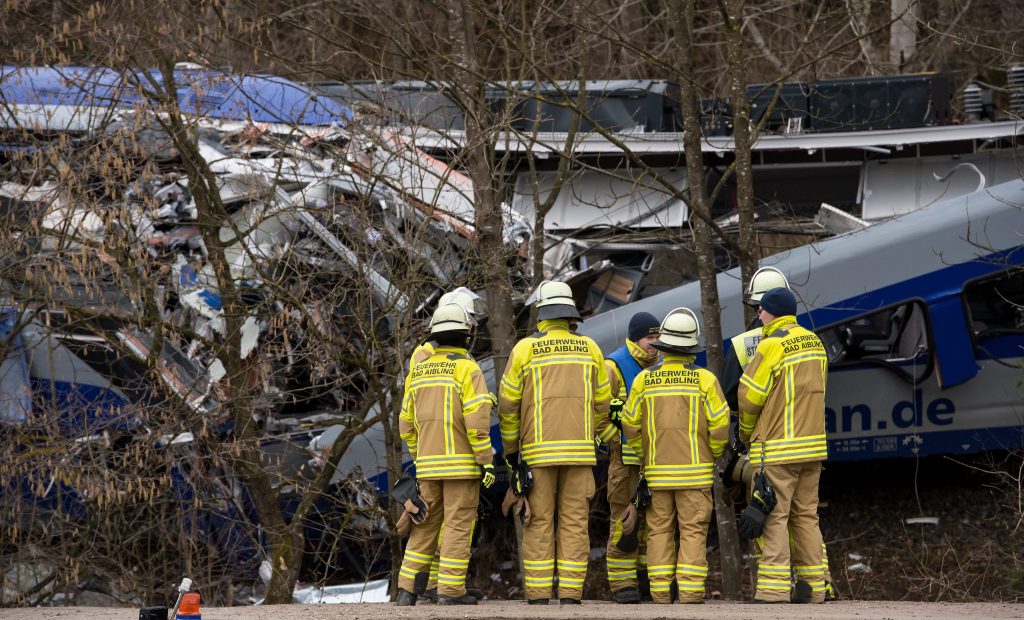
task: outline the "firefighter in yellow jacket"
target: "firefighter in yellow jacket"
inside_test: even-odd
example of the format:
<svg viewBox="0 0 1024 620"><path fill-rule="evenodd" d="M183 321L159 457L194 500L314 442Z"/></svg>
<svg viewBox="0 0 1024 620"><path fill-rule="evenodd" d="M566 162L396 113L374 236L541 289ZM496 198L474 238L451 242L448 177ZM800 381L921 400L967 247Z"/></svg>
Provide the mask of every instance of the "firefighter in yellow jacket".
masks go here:
<svg viewBox="0 0 1024 620"><path fill-rule="evenodd" d="M660 328L660 335L654 346L664 354L661 363L642 372L635 381L624 413L623 424L628 443L641 458L652 499L646 513L648 530L647 549L652 598L658 603L671 603L671 583L676 580L680 603L702 603L707 573L706 538L713 505L712 492L715 459L721 454L728 437L728 409L717 378L709 371L694 364L695 355L701 351L699 326L695 315L688 308L677 308L667 315ZM677 551L674 543L677 532L679 542Z"/></svg>
<svg viewBox="0 0 1024 620"><path fill-rule="evenodd" d="M551 596L556 569L558 577L558 596L563 604L579 604L586 574L590 549L588 528L589 500L594 495L595 435L606 443L617 431L608 421L610 390L603 356L593 340L570 331L570 321L581 321L568 284L544 280L537 289L538 332L515 344L501 382L499 400L500 429L507 461L512 469L522 459L532 472L532 485L527 495L533 516L524 530L522 550L527 598L531 604L547 604Z"/></svg>
<svg viewBox="0 0 1024 620"><path fill-rule="evenodd" d="M640 525L638 548L630 552L622 551L615 542L623 533L620 518L626 511L640 477L641 460L624 440L624 436L619 431L609 443L607 497L610 508L610 523L606 557L608 581L613 600L618 603L640 603L641 597L650 595L646 565L647 561L644 528ZM609 416L612 423L622 430L621 412L636 378L642 370L653 365L658 360L658 351L652 346L659 333L659 323L654 316L646 312L638 312L630 318L626 343L606 357L606 366L613 398Z"/></svg>
<svg viewBox="0 0 1024 620"><path fill-rule="evenodd" d="M759 318L755 316L747 330L730 339L731 346L726 350L719 379L738 428L738 390L743 371L752 359L758 344L763 338L762 330L763 326ZM755 272L747 288L744 304L757 308L763 295L770 289L779 287L791 290L787 278L775 267L762 267ZM751 464L748 455L732 451L732 457L724 468L723 480L727 486L742 481L749 491L756 466ZM826 601L837 600L839 596L831 577L826 547L823 541L822 548L826 594ZM756 556L760 559L763 536L754 540ZM799 599L793 602L807 602Z"/></svg>
<svg viewBox="0 0 1024 620"><path fill-rule="evenodd" d="M450 303L459 304L469 315L471 326L476 327L475 318L480 311L477 304L481 297L467 287L460 287L442 295L438 301L438 308ZM425 600L433 602L437 602L437 587L439 568L439 555L444 532L444 525L442 524L435 556L430 566L427 582L423 586L422 581L417 581L417 586L424 589L423 593L419 591L413 592ZM438 345L432 337L428 338L414 349L407 367L410 371L415 365L431 356ZM475 595L482 594L479 590L474 590ZM406 383L410 380L407 374Z"/></svg>
<svg viewBox="0 0 1024 620"><path fill-rule="evenodd" d="M399 575L398 605L415 605L414 585L417 574L427 570L433 558L442 522L445 528L440 555L438 581L438 604L476 604L478 599L466 593L465 578L469 562L470 542L478 505L480 484L489 487L495 480L489 429L492 400L479 367L466 351L472 325L468 313L459 304L446 304L435 311L431 321L431 336L437 345L432 355L412 367L406 384L399 423L400 433L415 463L420 498L426 506L427 517L412 529Z"/></svg>
<svg viewBox="0 0 1024 620"><path fill-rule="evenodd" d="M764 546L759 564L755 602L790 602L791 568L797 579L795 600L816 603L824 602L825 586L822 542L817 513L821 463L827 456L825 429L825 391L827 376L827 355L817 336L796 323L796 299L791 291L781 287L769 290L762 296L758 312L763 324L763 338L741 377L738 398L740 414L739 440L750 445L751 464L763 464L766 478L774 490L777 504L765 515L757 502L752 502L741 517L740 530L747 535L756 535L763 525Z"/></svg>

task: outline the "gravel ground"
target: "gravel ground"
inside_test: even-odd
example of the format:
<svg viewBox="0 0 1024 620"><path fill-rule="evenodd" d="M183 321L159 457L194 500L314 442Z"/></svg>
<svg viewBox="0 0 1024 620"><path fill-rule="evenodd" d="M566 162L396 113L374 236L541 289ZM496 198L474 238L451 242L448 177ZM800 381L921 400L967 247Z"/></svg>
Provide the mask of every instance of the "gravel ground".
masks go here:
<svg viewBox="0 0 1024 620"><path fill-rule="evenodd" d="M863 620L867 618L908 619L999 618L1024 618L1024 604L976 603L963 604L869 601L843 601L820 606L790 605L758 605L712 602L702 606L662 606L650 604L625 608L611 603L588 601L578 607L529 607L523 602L485 602L478 606L450 608L424 604L413 608L398 608L391 604L309 605L263 606L201 609L203 620L378 620L393 618L407 618L417 620L479 619L506 620L525 618L621 620L626 613L633 620L704 618L737 619L757 618L804 619L818 618ZM136 620L139 612L135 609L113 608L53 607L51 608L0 609L0 618L24 620Z"/></svg>

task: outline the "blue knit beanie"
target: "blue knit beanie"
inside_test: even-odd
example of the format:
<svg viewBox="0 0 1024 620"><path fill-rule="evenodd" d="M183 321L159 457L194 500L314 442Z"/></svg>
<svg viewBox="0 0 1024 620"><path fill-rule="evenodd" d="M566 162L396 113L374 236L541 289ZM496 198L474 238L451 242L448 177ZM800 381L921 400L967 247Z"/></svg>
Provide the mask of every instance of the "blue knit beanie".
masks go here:
<svg viewBox="0 0 1024 620"><path fill-rule="evenodd" d="M787 288L778 287L768 290L762 297L759 303L760 307L769 313L776 317L792 315L796 315L797 303L794 294Z"/></svg>
<svg viewBox="0 0 1024 620"><path fill-rule="evenodd" d="M657 335L660 330L660 323L654 316L646 312L638 312L632 316L629 323L628 330L628 339L634 342L637 342L644 337L650 335Z"/></svg>

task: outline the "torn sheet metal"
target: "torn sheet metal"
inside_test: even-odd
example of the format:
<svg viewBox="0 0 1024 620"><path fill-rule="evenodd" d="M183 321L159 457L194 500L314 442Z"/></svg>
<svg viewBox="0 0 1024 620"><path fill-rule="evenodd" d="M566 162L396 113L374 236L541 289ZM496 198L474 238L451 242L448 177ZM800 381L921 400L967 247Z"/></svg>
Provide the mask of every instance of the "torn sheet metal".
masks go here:
<svg viewBox="0 0 1024 620"><path fill-rule="evenodd" d="M426 215L444 224L452 231L465 238L472 238L475 234L474 222L475 212L472 182L468 177L420 150L412 143L391 132L381 131L375 134L366 134L360 148L351 148L349 154L351 163L369 175L399 189L411 199L412 204Z"/></svg>
<svg viewBox="0 0 1024 620"><path fill-rule="evenodd" d="M687 188L686 168L657 169L661 180L646 172L627 169L612 171L578 170L564 182L545 218L544 231L571 231L575 234L611 227L636 230L653 229L657 230L677 229L685 225L689 212L685 203L667 190L660 180L666 181L681 195ZM523 173L517 176L512 205L514 210L530 220L534 219L537 204L549 200L555 189L557 174L553 172L541 172L534 175Z"/></svg>

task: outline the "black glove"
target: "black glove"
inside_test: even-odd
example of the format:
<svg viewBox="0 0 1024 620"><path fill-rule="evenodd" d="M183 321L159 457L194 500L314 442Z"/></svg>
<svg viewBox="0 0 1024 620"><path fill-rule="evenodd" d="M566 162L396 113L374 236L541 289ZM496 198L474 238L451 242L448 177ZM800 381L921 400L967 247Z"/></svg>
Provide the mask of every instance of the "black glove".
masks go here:
<svg viewBox="0 0 1024 620"><path fill-rule="evenodd" d="M504 456L505 463L511 478L519 462L520 458L518 452L514 452L510 453L506 453Z"/></svg>
<svg viewBox="0 0 1024 620"><path fill-rule="evenodd" d="M533 480L532 472L525 460L521 460L518 452L506 454L506 465L509 469L510 483L513 493L517 496L527 495L532 486Z"/></svg>
<svg viewBox="0 0 1024 620"><path fill-rule="evenodd" d="M625 403L620 399L614 398L610 401L609 418L610 422L621 431L623 431L621 414Z"/></svg>
<svg viewBox="0 0 1024 620"><path fill-rule="evenodd" d="M638 483L631 501L638 510L642 510L649 506L652 500L652 495L645 477L641 477Z"/></svg>
<svg viewBox="0 0 1024 620"><path fill-rule="evenodd" d="M496 479L494 465L490 463L481 466L482 470L481 484L485 489L489 489L494 483Z"/></svg>
<svg viewBox="0 0 1024 620"><path fill-rule="evenodd" d="M759 510L765 514L769 513L773 510L777 503L777 497L764 472L760 471L754 475L752 486L752 491L750 503L758 507Z"/></svg>
<svg viewBox="0 0 1024 620"><path fill-rule="evenodd" d="M759 536L763 533L765 522L767 515L762 511L760 506L752 503L747 505L740 515L738 526L738 531L741 536L748 539L752 539Z"/></svg>

